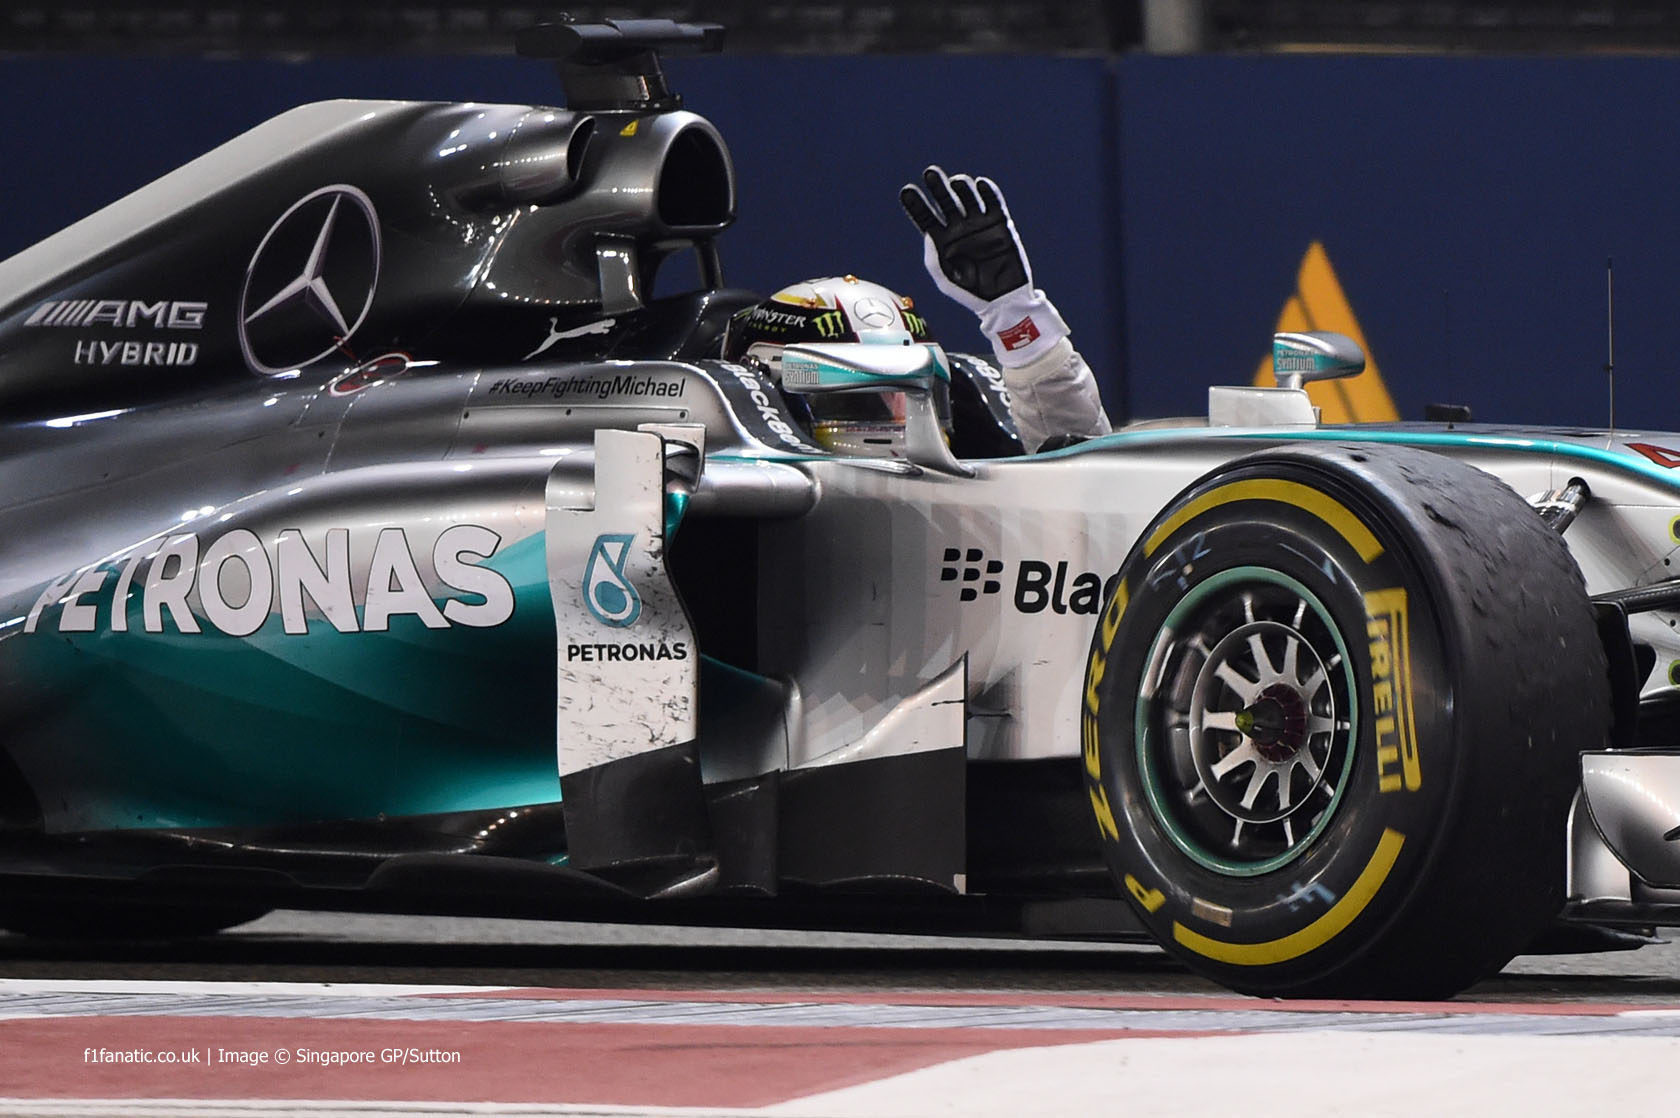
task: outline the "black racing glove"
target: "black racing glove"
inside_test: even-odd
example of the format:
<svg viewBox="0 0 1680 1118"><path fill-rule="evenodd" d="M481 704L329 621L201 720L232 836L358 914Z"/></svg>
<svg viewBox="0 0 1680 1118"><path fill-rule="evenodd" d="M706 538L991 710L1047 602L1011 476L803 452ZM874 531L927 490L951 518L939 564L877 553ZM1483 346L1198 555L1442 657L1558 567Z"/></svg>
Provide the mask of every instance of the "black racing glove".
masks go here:
<svg viewBox="0 0 1680 1118"><path fill-rule="evenodd" d="M1069 333L1050 301L1032 287L1032 270L1001 192L990 178L946 174L939 166L930 166L923 172L921 184L905 184L898 196L907 214L924 236L924 263L935 285L946 295L977 314L1001 364L1015 367L1038 358Z"/></svg>
<svg viewBox="0 0 1680 1118"><path fill-rule="evenodd" d="M938 166L929 166L922 175L922 187L908 183L900 191L900 202L913 222L926 238L930 274L944 293L978 313L983 305L1031 282L1031 270L1002 195L991 179L960 174L949 176Z"/></svg>

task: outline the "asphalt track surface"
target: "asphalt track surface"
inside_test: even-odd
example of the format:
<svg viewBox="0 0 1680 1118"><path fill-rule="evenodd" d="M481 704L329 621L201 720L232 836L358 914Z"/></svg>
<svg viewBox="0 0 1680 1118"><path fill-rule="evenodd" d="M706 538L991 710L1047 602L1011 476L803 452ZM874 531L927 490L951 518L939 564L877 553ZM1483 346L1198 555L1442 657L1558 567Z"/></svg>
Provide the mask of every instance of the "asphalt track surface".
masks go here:
<svg viewBox="0 0 1680 1118"><path fill-rule="evenodd" d="M1413 1115L1670 1115L1672 1070L1680 1061L1680 948L1667 943L1609 955L1524 957L1451 1003L1281 1002L1232 996L1193 976L1155 949L1130 945L1068 944L281 912L217 937L178 943L43 943L0 934L0 1113L77 1118L503 1116L695 1118L1051 1118L1082 1113L1263 1118L1409 1118Z"/></svg>
<svg viewBox="0 0 1680 1118"><path fill-rule="evenodd" d="M1209 995L1223 992L1151 947L1126 945L558 923L520 920L345 915L282 911L218 936L175 943L40 942L0 933L0 978L431 984L584 988L656 987L674 990L1059 992L1116 994ZM1514 1003L1602 1003L1680 1006L1680 942L1665 942L1630 951L1518 957L1504 972L1460 995L1459 1001Z"/></svg>

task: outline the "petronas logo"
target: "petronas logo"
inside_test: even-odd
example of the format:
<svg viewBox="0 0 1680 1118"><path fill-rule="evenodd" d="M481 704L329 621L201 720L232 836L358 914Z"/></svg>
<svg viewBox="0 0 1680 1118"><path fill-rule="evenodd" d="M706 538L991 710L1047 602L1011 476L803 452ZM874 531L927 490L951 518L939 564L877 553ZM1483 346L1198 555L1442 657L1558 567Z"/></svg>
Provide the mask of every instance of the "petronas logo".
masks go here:
<svg viewBox="0 0 1680 1118"><path fill-rule="evenodd" d="M1343 333L1358 343L1368 359L1364 372L1354 377L1313 383L1306 387L1312 403L1320 409L1323 423L1389 422L1400 418L1380 373L1375 359L1321 242L1311 243L1299 267L1296 291L1287 300L1274 328L1276 332L1325 330ZM1259 363L1253 382L1256 386L1270 386L1276 382L1270 352Z"/></svg>
<svg viewBox="0 0 1680 1118"><path fill-rule="evenodd" d="M603 534L596 538L586 565L583 590L585 604L591 614L602 623L615 628L626 628L634 624L639 616L642 604L640 596L625 574L626 560L634 539L633 534Z"/></svg>

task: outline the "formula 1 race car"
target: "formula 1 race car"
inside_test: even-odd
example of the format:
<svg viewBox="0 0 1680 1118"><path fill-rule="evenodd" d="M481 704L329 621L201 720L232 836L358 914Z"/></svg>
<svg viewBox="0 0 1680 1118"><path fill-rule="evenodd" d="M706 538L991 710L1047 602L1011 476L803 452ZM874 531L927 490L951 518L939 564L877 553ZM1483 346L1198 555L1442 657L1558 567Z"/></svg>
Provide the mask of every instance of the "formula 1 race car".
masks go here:
<svg viewBox="0 0 1680 1118"><path fill-rule="evenodd" d="M779 376L716 356L726 322L757 299L723 287L716 240L735 216L734 172L722 137L665 88L657 51L714 43L715 28L642 21L533 29L521 49L562 60L568 108L352 101L305 105L268 122L0 265L0 926L32 935L203 934L278 906L693 923L1153 938L1191 967L1235 989L1271 995L1445 997L1564 928L1585 944L1680 918L1680 435L1501 429L1450 422L1321 427L1301 384L1358 371L1363 356L1335 335L1279 335L1280 388L1213 388L1207 413L1023 456L985 365L926 344L789 346ZM901 457L851 457L814 442L799 400L888 389L907 401ZM699 289L654 299L654 273L679 253L699 260ZM948 434L933 401L948 392L958 421Z"/></svg>

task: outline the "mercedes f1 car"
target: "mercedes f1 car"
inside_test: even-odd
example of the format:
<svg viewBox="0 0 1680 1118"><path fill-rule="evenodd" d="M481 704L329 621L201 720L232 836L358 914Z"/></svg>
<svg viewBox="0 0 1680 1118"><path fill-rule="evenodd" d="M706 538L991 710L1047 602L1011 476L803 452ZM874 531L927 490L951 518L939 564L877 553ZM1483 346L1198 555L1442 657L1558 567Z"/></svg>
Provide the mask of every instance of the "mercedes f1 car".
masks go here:
<svg viewBox="0 0 1680 1118"><path fill-rule="evenodd" d="M756 300L724 286L717 239L735 216L735 178L723 138L664 86L657 50L712 40L714 29L650 22L534 30L524 49L560 59L568 107L340 101L295 108L0 265L0 925L28 934L202 934L277 906L1008 934L1152 937L1193 968L1235 989L1273 995L1449 996L1563 927L1585 942L1680 919L1680 435L1505 429L1450 422L1322 427L1301 384L1358 370L1362 357L1334 336L1277 338L1279 388L1212 388L1207 417L1145 424L1029 457L983 364L929 346L790 346L780 376L717 358L724 324ZM892 460L830 454L804 429L797 398L889 388L909 401L903 455ZM656 272L679 255L698 262L695 289L654 298ZM948 390L958 422L948 435L931 400Z"/></svg>

